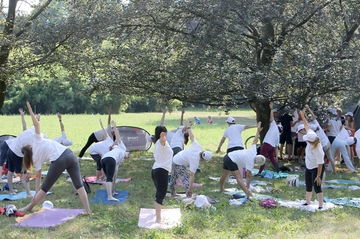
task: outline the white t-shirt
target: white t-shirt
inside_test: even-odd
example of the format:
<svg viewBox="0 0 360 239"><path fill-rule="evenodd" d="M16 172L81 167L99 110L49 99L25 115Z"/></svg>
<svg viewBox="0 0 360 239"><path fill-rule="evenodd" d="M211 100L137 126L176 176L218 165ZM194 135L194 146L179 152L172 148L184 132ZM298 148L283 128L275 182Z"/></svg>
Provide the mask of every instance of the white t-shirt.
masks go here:
<svg viewBox="0 0 360 239"><path fill-rule="evenodd" d="M5 140L5 142L8 146L9 148L10 146L15 140L15 138L10 138L12 139Z"/></svg>
<svg viewBox="0 0 360 239"><path fill-rule="evenodd" d="M279 132L278 127L275 121L276 120L274 120L270 123L269 128L264 138L263 142L265 142L269 144L273 147L277 147L279 144Z"/></svg>
<svg viewBox="0 0 360 239"><path fill-rule="evenodd" d="M336 137L335 140L347 141L345 140L350 137L350 136L349 132L344 128L346 127L342 127L342 128L339 133Z"/></svg>
<svg viewBox="0 0 360 239"><path fill-rule="evenodd" d="M102 129L94 132L93 132L97 140L100 142L106 139L106 135L105 135L103 130ZM106 129L105 129L110 137L113 135L111 133L112 129L112 128L110 124L109 124Z"/></svg>
<svg viewBox="0 0 360 239"><path fill-rule="evenodd" d="M172 140L172 138L177 130L169 130L171 131L167 131L166 139L169 144L170 144L170 143Z"/></svg>
<svg viewBox="0 0 360 239"><path fill-rule="evenodd" d="M330 119L328 122L329 127L328 136L332 136L335 137L340 133L340 129L342 125L341 120L337 119L339 120L334 119Z"/></svg>
<svg viewBox="0 0 360 239"><path fill-rule="evenodd" d="M228 153L228 155L232 161L238 165L238 167L246 168L248 170L252 171L252 170L254 167L255 162L255 158L257 154L256 146L257 145L253 144L250 149L238 150Z"/></svg>
<svg viewBox="0 0 360 239"><path fill-rule="evenodd" d="M67 139L67 137L65 131L62 131L62 136L54 138L52 139L55 141L61 144L63 141L63 140Z"/></svg>
<svg viewBox="0 0 360 239"><path fill-rule="evenodd" d="M191 146L175 155L172 162L178 165L182 165L187 167L189 166L190 173L191 172L195 174L199 166L200 158L200 153L202 152L202 148L200 144L195 140L194 139Z"/></svg>
<svg viewBox="0 0 360 239"><path fill-rule="evenodd" d="M228 144L227 148L240 147L244 147L242 140L242 136L241 134L245 129L245 125L237 124L233 124L235 125L230 125L225 131L223 135L224 138L228 138Z"/></svg>
<svg viewBox="0 0 360 239"><path fill-rule="evenodd" d="M355 147L357 155L360 156L360 129L359 129L355 132L354 136L357 140L356 147Z"/></svg>
<svg viewBox="0 0 360 239"><path fill-rule="evenodd" d="M16 154L19 157L23 157L23 155L21 151L22 147L29 145L32 145L34 140L34 130L30 129L29 129L20 133L20 135L9 145L8 145L12 152Z"/></svg>
<svg viewBox="0 0 360 239"><path fill-rule="evenodd" d="M35 134L34 137L34 142L32 146L33 156L33 160L36 171L37 171L41 170L43 163L48 162L56 161L67 148L53 140L48 139L44 139L41 134Z"/></svg>
<svg viewBox="0 0 360 239"><path fill-rule="evenodd" d="M308 143L305 149L305 160L306 168L311 170L318 167L318 164L323 164L324 162L324 152L322 147L320 143L316 149L313 149L313 145L309 144ZM315 131L310 130L306 133L313 132Z"/></svg>
<svg viewBox="0 0 360 239"><path fill-rule="evenodd" d="M171 172L172 161L173 151L170 146L168 142L166 141L164 146L160 144L160 139L157 141L154 146L154 150L153 154L155 159L155 162L152 168L152 169L161 168L162 168L168 171L169 172Z"/></svg>
<svg viewBox="0 0 360 239"><path fill-rule="evenodd" d="M115 145L113 149L104 154L102 158L103 159L107 157L113 158L116 162L116 166L115 170L118 171L119 166L123 161L125 157L126 151L126 146L124 145L122 141L121 142L119 145Z"/></svg>
<svg viewBox="0 0 360 239"><path fill-rule="evenodd" d="M98 142L94 144L93 143L89 149L89 153L92 155L98 155L102 156L106 154L106 153L110 151L110 145L111 147L114 143L113 139L112 139L109 137L107 137L104 141Z"/></svg>
<svg viewBox="0 0 360 239"><path fill-rule="evenodd" d="M184 126L179 126L179 127L176 132L175 132L171 138L170 145L171 148L180 147L182 150L184 147L184 134L182 130L183 130Z"/></svg>
<svg viewBox="0 0 360 239"><path fill-rule="evenodd" d="M327 136L317 120L313 120L315 121L312 121L314 125L315 125L319 128L315 132L318 136L320 140L321 144L323 147L328 145L329 141L330 142Z"/></svg>

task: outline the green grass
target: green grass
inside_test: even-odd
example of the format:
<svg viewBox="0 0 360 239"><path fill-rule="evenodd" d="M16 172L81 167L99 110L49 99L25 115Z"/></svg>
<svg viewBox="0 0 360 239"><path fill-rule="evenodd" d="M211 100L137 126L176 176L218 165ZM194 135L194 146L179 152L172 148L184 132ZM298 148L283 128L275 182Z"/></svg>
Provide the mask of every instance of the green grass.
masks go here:
<svg viewBox="0 0 360 239"><path fill-rule="evenodd" d="M220 176L222 160L227 145L223 145L222 153L214 154L214 158L208 163L201 162L201 172L196 174L195 181L204 185L194 189L194 193L206 195L221 201L215 205L216 210L200 210L194 207L186 208L181 202L166 198L164 202L164 208L181 208L182 218L182 226L167 230L152 230L142 229L137 226L140 208L153 208L155 188L151 180L150 171L153 162L141 159L152 157L152 148L147 152L135 153L119 167L119 177L131 177L132 181L125 183L117 183L116 190L129 190L129 196L125 203L118 205L108 205L90 204L94 215L87 217L78 217L50 230L46 229L25 229L11 226L15 221L14 217L9 218L4 215L0 217L0 238L357 238L360 231L358 226L360 222L360 208L346 207L330 211L313 213L281 207L273 209L266 209L259 206L257 201L249 202L242 206L229 206L228 195L217 192L219 188L218 182L209 180L209 176ZM206 150L215 151L224 131L227 126L224 122L226 118L225 114L219 115L218 111L200 112L185 112L186 118L192 120L194 116L200 117L204 124L208 115L213 117L214 125L196 125L192 127L196 139ZM99 129L99 117L106 123L107 115L63 115L63 121L68 137L75 143L71 148L77 155L91 132ZM46 196L46 200L52 201L56 207L82 208L80 201L74 194L73 186L65 181L65 176L61 176L51 190L54 194ZM142 114L129 114L111 115L118 125L131 125L141 127L152 133L160 120L161 113L144 113ZM271 196L284 199L305 199L305 188L288 186L285 179L271 179L272 187L282 191ZM0 116L0 134L12 134L17 135L22 131L20 117L16 116ZM52 138L61 135L56 115L44 115L41 119L42 132ZM255 125L255 114L249 110L241 111L231 111L231 116L235 117L238 123ZM324 189L325 195L330 198L347 197L360 197L360 191L356 191L336 189ZM174 112L166 115L165 124L168 129L174 129L179 125L180 112ZM85 161L80 162L82 175L95 175L95 161ZM327 179L341 178L358 180L354 174L328 174ZM1 201L0 207L4 207L8 203L13 203L19 208L29 203L30 198L12 202ZM91 185L92 191L89 195L89 199L93 197L98 189L104 186ZM244 140L256 132L252 129L243 133ZM23 186L15 185L16 189L23 191ZM26 116L28 127L30 127L30 117ZM34 208L35 212L41 208L40 204ZM34 182L31 182L31 188L34 189ZM225 185L230 188L235 185ZM269 163L266 168L271 169Z"/></svg>

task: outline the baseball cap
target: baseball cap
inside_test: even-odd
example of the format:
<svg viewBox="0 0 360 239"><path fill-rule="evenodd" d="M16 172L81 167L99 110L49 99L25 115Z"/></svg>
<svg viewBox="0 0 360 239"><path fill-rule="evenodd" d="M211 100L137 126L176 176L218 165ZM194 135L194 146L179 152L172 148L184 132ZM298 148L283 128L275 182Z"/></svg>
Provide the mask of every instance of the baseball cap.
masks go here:
<svg viewBox="0 0 360 239"><path fill-rule="evenodd" d="M309 132L305 135L303 136L303 140L307 141L312 142L316 141L318 138L318 137L315 132L311 131Z"/></svg>
<svg viewBox="0 0 360 239"><path fill-rule="evenodd" d="M278 110L279 109L275 108L274 107L273 112L278 112Z"/></svg>
<svg viewBox="0 0 360 239"><path fill-rule="evenodd" d="M290 111L291 109L291 107L289 106L287 106L283 109L286 111Z"/></svg>
<svg viewBox="0 0 360 239"><path fill-rule="evenodd" d="M317 125L313 124L309 124L310 129L314 131L314 132L318 129Z"/></svg>
<svg viewBox="0 0 360 239"><path fill-rule="evenodd" d="M254 159L255 163L255 164L260 165L264 165L266 161L266 158L262 155L258 155L254 157L256 158Z"/></svg>
<svg viewBox="0 0 360 239"><path fill-rule="evenodd" d="M233 124L235 123L235 119L232 117L228 117L228 119L224 122L228 123Z"/></svg>
<svg viewBox="0 0 360 239"><path fill-rule="evenodd" d="M297 126L297 132L298 134L300 130L305 129L305 128L304 124L301 124Z"/></svg>
<svg viewBox="0 0 360 239"><path fill-rule="evenodd" d="M345 142L346 142L346 145L352 145L356 143L357 143L357 141L355 137L351 137L347 138Z"/></svg>
<svg viewBox="0 0 360 239"><path fill-rule="evenodd" d="M350 111L346 113L345 116L349 116L353 117L353 113Z"/></svg>
<svg viewBox="0 0 360 239"><path fill-rule="evenodd" d="M203 153L202 151L202 158L207 161L209 161L212 157L212 153L208 151L204 151Z"/></svg>

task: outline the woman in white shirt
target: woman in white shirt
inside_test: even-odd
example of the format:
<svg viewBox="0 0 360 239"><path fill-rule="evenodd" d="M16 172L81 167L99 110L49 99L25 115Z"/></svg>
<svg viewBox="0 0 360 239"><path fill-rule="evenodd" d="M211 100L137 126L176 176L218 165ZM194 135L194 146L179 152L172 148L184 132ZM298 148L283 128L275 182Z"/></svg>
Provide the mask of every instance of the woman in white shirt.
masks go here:
<svg viewBox="0 0 360 239"><path fill-rule="evenodd" d="M154 150L153 155L154 153L155 162L152 168L151 176L154 183L156 189L155 202L156 219L156 223L161 223L161 212L163 201L166 195L168 184L168 175L171 171L172 163L173 151L170 146L166 139L167 131L166 126L157 126L155 129L155 134L153 138L154 146Z"/></svg>
<svg viewBox="0 0 360 239"><path fill-rule="evenodd" d="M56 141L43 138L40 131L40 125L33 112L29 102L27 102L27 106L30 113L35 130L34 140L32 145L28 145L22 148L22 151L24 155L24 169L30 171L33 165L36 169L36 193L30 203L19 211L29 211L42 200L45 198L46 194L60 176L65 169L69 175L82 203L86 213L90 213L91 212L89 207L88 198L81 179L79 162L75 154L68 148L56 142ZM46 178L40 188L41 171L42 165L46 162L51 162Z"/></svg>
<svg viewBox="0 0 360 239"><path fill-rule="evenodd" d="M324 152L321 144L320 139L315 132L311 130L305 117L304 116L304 111L300 111L299 113L302 117L306 133L303 138L307 143L305 150L305 160L306 168L305 173L306 195L306 203L303 205L309 205L311 201L312 195L312 191L313 187L316 193L319 204L318 209L322 209L323 205L323 198L324 198L321 186L324 172Z"/></svg>

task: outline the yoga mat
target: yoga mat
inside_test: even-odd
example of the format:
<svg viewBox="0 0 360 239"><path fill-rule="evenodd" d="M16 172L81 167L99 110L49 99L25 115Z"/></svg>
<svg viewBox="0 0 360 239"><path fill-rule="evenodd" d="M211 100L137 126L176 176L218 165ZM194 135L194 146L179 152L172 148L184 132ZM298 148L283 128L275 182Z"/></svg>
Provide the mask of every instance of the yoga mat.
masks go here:
<svg viewBox="0 0 360 239"><path fill-rule="evenodd" d="M155 213L155 209L153 209L141 208L140 211L138 225L139 227L151 229L168 229L174 227L175 227L181 224L180 220L181 218L181 213L180 208L170 209L162 209L161 213L162 219L161 223L155 223L156 216Z"/></svg>
<svg viewBox="0 0 360 239"><path fill-rule="evenodd" d="M95 196L89 201L90 203L105 204L120 204L125 202L127 198L128 194L128 191L119 190L115 190L118 194L112 196L120 201L112 201L107 199L107 194L106 190L98 190Z"/></svg>
<svg viewBox="0 0 360 239"><path fill-rule="evenodd" d="M194 183L193 182L193 187L199 187L204 186L202 184ZM183 187L184 186L182 182L181 181L177 181L176 186L179 186Z"/></svg>
<svg viewBox="0 0 360 239"><path fill-rule="evenodd" d="M317 201L313 201L308 205L302 205L307 201L303 200L298 200L294 201L288 200L276 200L280 206L282 206L290 208L295 208L297 209L309 211L309 212L324 211L337 207L336 205L330 202L328 203L323 202L323 208L318 210L319 204Z"/></svg>
<svg viewBox="0 0 360 239"><path fill-rule="evenodd" d="M27 198L26 193L27 192L21 192L14 195L8 194L0 194L0 201L5 200L9 200L13 201L21 199ZM35 195L35 191L31 191L32 194ZM53 194L50 192L46 193L49 194Z"/></svg>
<svg viewBox="0 0 360 239"><path fill-rule="evenodd" d="M360 208L360 198L340 198L330 199L326 197L324 197L324 201L327 202L329 202L337 205L348 206L359 208Z"/></svg>
<svg viewBox="0 0 360 239"><path fill-rule="evenodd" d="M187 198L186 194L182 193L178 193L176 194L180 196L176 197L172 197L171 194L171 193L166 193L166 197L168 197L174 199L182 199Z"/></svg>
<svg viewBox="0 0 360 239"><path fill-rule="evenodd" d="M90 184L99 184L101 185L106 184L106 180L105 180L101 182L97 182L96 180L96 176L89 176L91 177L86 177L86 181ZM132 179L130 178L117 178L116 181L116 183L121 182L128 182Z"/></svg>
<svg viewBox="0 0 360 239"><path fill-rule="evenodd" d="M45 228L54 227L74 218L78 215L84 211L84 209L72 209L52 208L54 209L49 209L41 211L40 212L29 215L24 219L16 219L17 223L16 222L15 226L25 227L38 228Z"/></svg>
<svg viewBox="0 0 360 239"><path fill-rule="evenodd" d="M256 180L251 180L250 183L251 186L260 185L264 185L273 184L270 182ZM233 185L237 184L237 182L235 178L231 176L230 177L228 181L224 181L230 184L235 184ZM220 181L220 177L209 177L209 179L217 181ZM244 178L243 177L243 182L246 183L246 179Z"/></svg>
<svg viewBox="0 0 360 239"><path fill-rule="evenodd" d="M329 180L325 181L328 183L343 184L350 184L348 185L360 184L360 181L356 180L352 180L338 179L332 179L334 180Z"/></svg>

